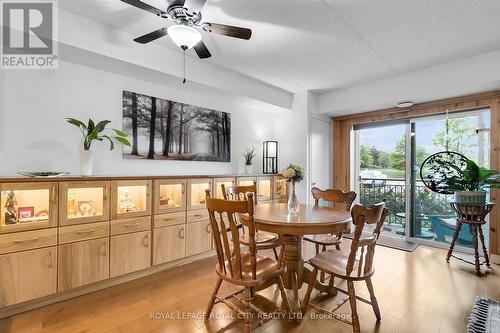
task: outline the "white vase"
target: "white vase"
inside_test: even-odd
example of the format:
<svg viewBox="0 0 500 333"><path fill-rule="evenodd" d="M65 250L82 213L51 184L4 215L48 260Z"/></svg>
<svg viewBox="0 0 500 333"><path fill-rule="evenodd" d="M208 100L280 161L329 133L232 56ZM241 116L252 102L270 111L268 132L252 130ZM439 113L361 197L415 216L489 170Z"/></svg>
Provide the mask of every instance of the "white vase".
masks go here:
<svg viewBox="0 0 500 333"><path fill-rule="evenodd" d="M253 170L252 165L245 165L245 170L244 168L245 174L252 174Z"/></svg>
<svg viewBox="0 0 500 333"><path fill-rule="evenodd" d="M87 150L84 150L80 151L80 174L83 176L91 176L93 173L93 151Z"/></svg>

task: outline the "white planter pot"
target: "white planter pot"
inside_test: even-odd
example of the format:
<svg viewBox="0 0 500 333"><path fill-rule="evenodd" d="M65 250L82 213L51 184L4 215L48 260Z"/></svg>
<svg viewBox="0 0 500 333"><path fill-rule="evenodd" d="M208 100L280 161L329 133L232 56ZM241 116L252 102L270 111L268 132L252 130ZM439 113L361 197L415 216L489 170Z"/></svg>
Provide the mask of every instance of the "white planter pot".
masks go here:
<svg viewBox="0 0 500 333"><path fill-rule="evenodd" d="M457 191L455 194L455 201L459 203L482 204L486 203L486 192L484 191Z"/></svg>
<svg viewBox="0 0 500 333"><path fill-rule="evenodd" d="M93 173L93 151L86 150L82 150L81 152L80 150L80 174L83 176L91 176Z"/></svg>
<svg viewBox="0 0 500 333"><path fill-rule="evenodd" d="M253 172L253 166L251 165L245 165L244 168L245 166L244 172L245 170L245 174L252 174Z"/></svg>

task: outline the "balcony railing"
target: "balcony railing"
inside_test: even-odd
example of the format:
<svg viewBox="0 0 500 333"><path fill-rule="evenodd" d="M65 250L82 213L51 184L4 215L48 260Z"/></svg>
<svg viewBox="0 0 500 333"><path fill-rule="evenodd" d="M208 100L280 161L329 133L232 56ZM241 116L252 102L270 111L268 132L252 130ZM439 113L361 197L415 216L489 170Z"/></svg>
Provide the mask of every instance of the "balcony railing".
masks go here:
<svg viewBox="0 0 500 333"><path fill-rule="evenodd" d="M390 213L386 220L386 225L400 225L403 230L406 222L406 193L407 189L404 179L396 178L387 178L383 179L377 178L360 178L360 202L364 205L371 205L378 202L384 201ZM415 186L415 212L416 216L430 216L453 217L454 214L449 204L450 196L438 194L429 190L422 182L418 181ZM431 228L431 222L427 219L422 219L421 224L421 228Z"/></svg>

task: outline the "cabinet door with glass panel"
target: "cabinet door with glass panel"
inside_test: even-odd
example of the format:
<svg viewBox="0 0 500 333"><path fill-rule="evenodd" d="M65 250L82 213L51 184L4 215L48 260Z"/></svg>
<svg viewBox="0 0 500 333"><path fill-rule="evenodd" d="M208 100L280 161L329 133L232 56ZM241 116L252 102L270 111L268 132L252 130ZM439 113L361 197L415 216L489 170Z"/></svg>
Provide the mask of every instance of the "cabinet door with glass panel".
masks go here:
<svg viewBox="0 0 500 333"><path fill-rule="evenodd" d="M58 204L57 197L57 183L51 182L39 182L35 183L10 183L0 184L0 233L4 233L53 227L57 225L57 208Z"/></svg>
<svg viewBox="0 0 500 333"><path fill-rule="evenodd" d="M257 202L266 202L271 200L273 192L272 189L273 186L272 177L268 176L264 177L258 177L257 180Z"/></svg>
<svg viewBox="0 0 500 333"><path fill-rule="evenodd" d="M148 180L119 180L111 182L111 217L113 220L118 219L143 216L151 215L151 193L152 181Z"/></svg>
<svg viewBox="0 0 500 333"><path fill-rule="evenodd" d="M182 211L186 209L186 195L185 191L186 185L186 181L179 179L164 179L160 180L155 180L155 208L154 210L155 214L159 214L166 213Z"/></svg>
<svg viewBox="0 0 500 333"><path fill-rule="evenodd" d="M59 184L60 192L59 196L60 200L60 226L103 221L109 221L109 197L110 183L107 181L83 181L81 182L64 182Z"/></svg>
<svg viewBox="0 0 500 333"><path fill-rule="evenodd" d="M214 181L214 188L211 195L219 199L224 199L224 195L223 195L221 186L222 184L224 185L226 189L235 185L235 178L215 178Z"/></svg>
<svg viewBox="0 0 500 333"><path fill-rule="evenodd" d="M273 179L273 200L277 202L285 202L287 198L287 183L285 179L280 176L274 176Z"/></svg>
<svg viewBox="0 0 500 333"><path fill-rule="evenodd" d="M242 186L250 186L257 182L257 181L256 177L238 177L237 180L237 185Z"/></svg>
<svg viewBox="0 0 500 333"><path fill-rule="evenodd" d="M212 183L213 183L212 179L189 179L188 182L188 210L202 209L206 208L205 203L206 194L206 190L212 190Z"/></svg>

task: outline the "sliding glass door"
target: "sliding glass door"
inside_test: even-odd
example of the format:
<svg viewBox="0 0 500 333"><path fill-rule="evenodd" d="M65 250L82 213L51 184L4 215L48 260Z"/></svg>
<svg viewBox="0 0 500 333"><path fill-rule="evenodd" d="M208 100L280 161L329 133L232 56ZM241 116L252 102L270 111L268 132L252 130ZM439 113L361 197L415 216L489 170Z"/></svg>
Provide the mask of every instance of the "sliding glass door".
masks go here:
<svg viewBox="0 0 500 333"><path fill-rule="evenodd" d="M437 194L427 189L420 179L420 169L425 159L433 153L446 150L458 152L475 161L481 166L489 167L489 139L490 113L488 109L446 114L430 117L413 119L405 121L354 126L355 140L356 144L355 159L356 190L361 204L370 205L384 200L390 213L383 228L383 233L388 236L413 239L438 244L450 243L455 227L455 216L449 204L454 196ZM472 239L469 230L462 230L458 239L458 246L472 247Z"/></svg>
<svg viewBox="0 0 500 333"><path fill-rule="evenodd" d="M489 138L490 116L489 110L479 110L433 117L416 119L411 122L411 137L410 144L412 169L410 177L411 193L411 216L413 223L411 223L410 236L419 239L429 240L440 243L450 243L456 226L455 215L450 206L449 201L453 199L453 195L438 194L428 190L420 180L420 169L426 157L434 153L447 150L460 153L473 160L478 162L479 166L489 167ZM462 228L457 241L459 246L472 247L472 238L468 228Z"/></svg>
<svg viewBox="0 0 500 333"><path fill-rule="evenodd" d="M394 124L385 124L356 127L357 155L357 183L355 191L359 194L359 203L369 206L384 200L391 213L387 218L382 230L384 234L399 237L404 237L406 233L406 168L406 143L407 123L396 123Z"/></svg>

